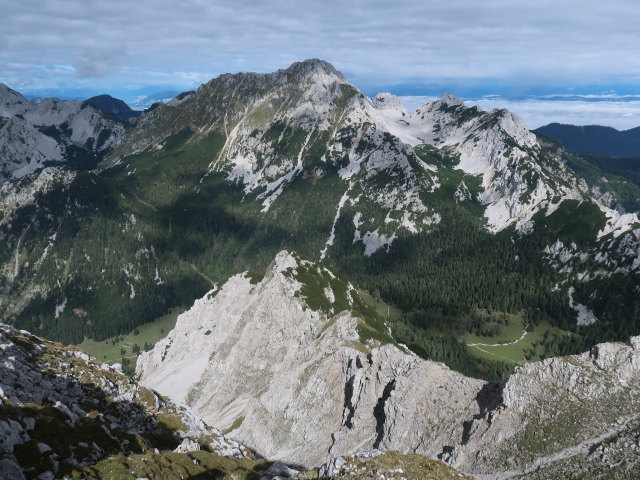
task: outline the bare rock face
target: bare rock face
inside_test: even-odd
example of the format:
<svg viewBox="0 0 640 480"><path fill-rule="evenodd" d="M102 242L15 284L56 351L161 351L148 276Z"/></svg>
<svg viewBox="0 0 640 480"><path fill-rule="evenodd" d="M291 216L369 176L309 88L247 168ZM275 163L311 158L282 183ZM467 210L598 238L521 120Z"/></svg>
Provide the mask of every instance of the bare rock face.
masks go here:
<svg viewBox="0 0 640 480"><path fill-rule="evenodd" d="M263 278L242 274L234 276L221 289L215 289L178 318L175 329L151 351L140 357L137 370L143 384L191 405L207 422L227 430L230 436L268 458L306 467L319 465L329 458L375 449L420 454L443 460L458 469L485 479L527 478L539 471L554 473L578 467L588 477L605 463L610 472L625 472L640 465L640 455L632 455L640 433L640 420L637 413L640 400L640 339L634 338L627 344L602 344L585 354L536 362L516 369L508 381L488 383L461 375L440 364L418 358L402 346L371 334L373 322L362 310L357 291L325 267L304 260L289 252L281 252Z"/></svg>
<svg viewBox="0 0 640 480"><path fill-rule="evenodd" d="M639 458L637 440L640 434L640 337L634 337L627 343L612 343L596 345L590 352L579 355L544 360L518 367L502 387L500 403L480 417L468 422L463 443L452 452L451 463L491 478L525 477L539 470L548 474L570 467L583 472L585 479L598 467L623 472L638 467ZM607 449L611 458L621 457L620 461L602 461L602 450L606 444L612 444ZM588 465L598 456L593 468Z"/></svg>
<svg viewBox="0 0 640 480"><path fill-rule="evenodd" d="M243 274L232 277L219 292L213 291L179 318L175 329L151 351L140 357L137 370L143 384L188 403L210 423L222 429L231 429L230 435L269 458L307 466L319 465L329 456L373 448L406 450L407 444L431 456L438 455L437 445L457 443L462 434L462 424L454 426L456 418L471 417L480 412L474 397L483 382L465 377L440 364L425 361L390 344L374 346L361 341L359 330L365 322L348 311L326 313L309 308L304 299L305 287L296 273L300 268L320 269L320 276L331 280L331 272L286 252L281 252L262 281L254 284ZM351 297L351 309L358 293L349 286L341 292L336 280L331 287L335 305L344 297ZM437 420L430 412L438 411Z"/></svg>

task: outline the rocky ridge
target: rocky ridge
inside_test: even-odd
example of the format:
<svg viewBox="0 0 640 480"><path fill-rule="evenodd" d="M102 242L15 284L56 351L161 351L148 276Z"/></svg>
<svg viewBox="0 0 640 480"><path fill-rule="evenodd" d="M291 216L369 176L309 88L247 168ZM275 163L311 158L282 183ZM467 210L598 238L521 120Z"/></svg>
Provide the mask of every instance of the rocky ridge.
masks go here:
<svg viewBox="0 0 640 480"><path fill-rule="evenodd" d="M432 439L438 438L440 444L451 444L462 435L462 425L454 426L454 419L480 414L473 394L482 386L480 381L466 378L442 365L424 361L390 344L367 348L365 341L372 328L352 311L359 309L356 291L347 284L342 284L331 271L283 251L261 281L256 283L243 274L235 275L218 291L214 290L195 304L192 310L180 316L174 330L152 350L139 358L137 369L141 382L192 406L210 423L231 431L232 436L269 458L310 467L322 463L328 455L344 454L367 448L399 449L406 441L422 445L422 453L437 455ZM441 421L435 423L428 420L417 429L409 426L413 419L385 422L386 411L414 412L427 419L427 411L434 408L441 410ZM319 291L323 307L310 308L305 295L308 285L305 281L327 285ZM451 397L466 399L455 406L446 401ZM411 389L415 391L408 399L404 393Z"/></svg>
<svg viewBox="0 0 640 480"><path fill-rule="evenodd" d="M353 474L344 468L349 459L337 458L319 475L317 470L299 470L281 463L255 459L253 453L242 445L227 438L218 430L207 425L188 407L140 386L120 372L118 368L100 363L80 351L44 340L28 333L0 324L0 476L5 480L36 479L40 480L67 479L133 480L139 478L164 478L170 480L188 478L243 478L259 480L337 478L353 478ZM459 473L441 463L416 455L408 456L395 454L383 456L365 468L356 469L359 476L373 469L377 476L386 474L385 479L401 478L402 468L432 475L435 480L460 479ZM361 454L360 463L376 458L370 454Z"/></svg>
<svg viewBox="0 0 640 480"><path fill-rule="evenodd" d="M330 455L346 455L373 448L418 453L443 460L461 470L484 479L529 478L534 472L567 470L573 464L588 474L606 463L609 473L619 475L639 467L636 440L640 435L637 410L640 399L640 341L637 336L625 344L603 344L582 355L550 359L518 367L506 381L489 383L465 377L438 363L420 359L390 339L367 335L360 325L367 324L354 301L357 292L345 288L352 300L344 304L332 302L329 290L315 290L322 298L322 309L305 295L307 282L331 285L332 272L282 251L262 280L240 274L196 303L191 310L181 315L169 336L140 358L137 370L143 384L186 401L208 421L230 427L229 435L271 458L304 465L317 465ZM295 273L301 269L319 274L312 279ZM608 454L602 454L605 442Z"/></svg>
<svg viewBox="0 0 640 480"><path fill-rule="evenodd" d="M199 135L218 130L226 135L225 145L212 165L213 169L227 171L228 180L242 182L246 192L258 191L266 211L291 181L310 167L303 160L309 150L324 151L322 162L312 166L316 175L323 176L331 164L339 166L342 180L358 180L357 172L366 171L366 177L372 178L380 168L393 178L399 171L412 185L412 193L407 191L398 196L399 184L377 198L392 197L395 203L387 204L399 217L400 223L414 233L421 229L410 212L421 209L416 193L422 189L436 189L438 184L436 168L415 158L412 148L422 144L430 144L459 156L458 168L472 175L483 175L483 191L478 192L478 199L488 207L486 214L490 227L497 231L517 222L521 230L536 212L568 198L584 198L586 190L558 160L544 157L535 137L526 127L521 118L504 110L487 112L465 107L461 101L448 94L438 101L424 105L412 115L407 114L397 98L384 93L370 101L328 64L315 60L294 64L288 69L265 75L247 74L225 75L206 84L180 106L180 110L163 108L144 118L139 127L113 156L119 158L155 145L161 148L162 140L188 126ZM282 141L288 130L300 132L287 159L282 156ZM348 200L355 205L359 193L351 184L340 204ZM416 163L432 178L421 186L412 178L421 173ZM237 104L230 103L229 96L237 100Z"/></svg>
<svg viewBox="0 0 640 480"><path fill-rule="evenodd" d="M458 168L472 175L482 175L482 190L477 199L486 206L485 214L490 230L497 231L515 223L517 231L526 231L531 227L528 223L537 211L551 211L564 200L570 198L585 198L588 194L587 190L558 159L544 155L534 134L529 131L521 117L509 111L497 109L487 112L475 108L467 108L458 100L445 96L443 99L424 106L413 114L426 129L431 128L434 146L450 151L460 157Z"/></svg>
<svg viewBox="0 0 640 480"><path fill-rule="evenodd" d="M298 177L319 179L337 173L343 184L340 197L336 198L336 222L345 206L354 207L353 222L358 231L353 242L363 242L365 255L389 246L400 233L417 233L440 221L440 216L423 202L424 193L437 190L441 183L438 166L417 147L431 146L454 159L456 169L481 180L479 189L470 192L464 181L459 185L461 199L472 199L482 204L488 228L495 233L513 225L523 234L533 230L533 217L539 212L549 216L567 199L596 202L609 218L607 224L628 231L638 218L621 221L620 214L611 210L557 157L544 150L519 116L502 109L486 112L474 107L468 108L460 100L449 94L408 114L397 97L385 92L370 100L330 64L316 59L295 63L288 68L269 74L244 73L223 75L204 84L193 94L145 114L103 166L108 166L147 149L162 149L171 137L185 131L191 132L190 143L215 133L224 137L224 145L211 161L211 173L223 172L228 181L241 183L246 194L254 196L265 212ZM370 210L372 204L385 211L381 218L369 219L362 211ZM334 226L320 255L324 259L333 243Z"/></svg>

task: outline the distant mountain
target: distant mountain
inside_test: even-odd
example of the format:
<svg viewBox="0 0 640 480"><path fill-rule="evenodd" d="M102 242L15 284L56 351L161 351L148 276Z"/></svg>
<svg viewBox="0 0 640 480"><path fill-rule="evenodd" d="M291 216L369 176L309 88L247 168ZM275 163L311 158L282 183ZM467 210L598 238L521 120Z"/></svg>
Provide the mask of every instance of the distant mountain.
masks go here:
<svg viewBox="0 0 640 480"><path fill-rule="evenodd" d="M50 98L42 100L35 105L19 93L0 83L0 183L9 178L19 178L32 173L49 164L65 164L84 169L93 167L124 136L125 124L118 118L108 117L91 105L73 100L61 100Z"/></svg>
<svg viewBox="0 0 640 480"><path fill-rule="evenodd" d="M87 93L87 95L79 95L77 94L69 95L57 90L53 90L51 91L44 91L37 93L27 93L21 92L24 98L28 99L32 104L37 104L44 100L48 98L54 98L60 100L72 100L81 101L86 98L91 93Z"/></svg>
<svg viewBox="0 0 640 480"><path fill-rule="evenodd" d="M640 127L622 131L616 130L615 128L595 125L583 126L577 126L564 124L552 123L534 130L535 133L551 137L562 142L567 149L579 152L593 154L627 158L640 157Z"/></svg>
<svg viewBox="0 0 640 480"><path fill-rule="evenodd" d="M131 118L136 118L143 113L140 111L134 110L123 101L106 94L90 97L84 102L98 109L104 113L110 115L114 115L123 120L127 120Z"/></svg>
<svg viewBox="0 0 640 480"><path fill-rule="evenodd" d="M28 99L32 104L36 105L44 100L47 97L45 97L25 95L23 96Z"/></svg>

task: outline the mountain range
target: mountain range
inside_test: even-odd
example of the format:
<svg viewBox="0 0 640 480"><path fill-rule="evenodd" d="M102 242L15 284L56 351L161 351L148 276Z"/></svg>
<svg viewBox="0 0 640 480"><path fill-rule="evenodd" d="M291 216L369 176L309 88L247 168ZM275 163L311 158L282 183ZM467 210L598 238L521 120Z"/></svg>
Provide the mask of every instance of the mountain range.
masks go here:
<svg viewBox="0 0 640 480"><path fill-rule="evenodd" d="M536 133L550 137L560 141L568 149L579 152L597 155L624 158L640 158L640 127L622 131L609 127L594 125L580 126L552 123L534 130Z"/></svg>
<svg viewBox="0 0 640 480"><path fill-rule="evenodd" d="M120 345L121 368L134 375L130 360L137 355L122 336L165 318L168 312L185 311L167 337L139 357L137 374L143 384L190 405L211 424L233 432L234 438L262 455L306 467L371 448L425 454L483 478L556 478L571 470L596 478L621 478L636 465L631 446L636 387L632 380L639 323L640 179L630 162L576 153L552 138L530 131L520 117L502 108L485 112L447 94L409 114L395 95L383 93L369 99L332 66L322 60L307 60L270 74L225 74L127 120L100 102L46 100L34 105L6 86L0 87L0 216L0 313L3 322L67 344ZM627 460L594 462L603 442ZM416 397L403 388L422 382L425 390ZM575 416L573 405L599 405ZM505 452L513 443L520 453L512 459ZM538 432L547 432L551 440L535 443ZM537 425L526 417L535 410L541 416ZM621 476L598 477L601 468Z"/></svg>

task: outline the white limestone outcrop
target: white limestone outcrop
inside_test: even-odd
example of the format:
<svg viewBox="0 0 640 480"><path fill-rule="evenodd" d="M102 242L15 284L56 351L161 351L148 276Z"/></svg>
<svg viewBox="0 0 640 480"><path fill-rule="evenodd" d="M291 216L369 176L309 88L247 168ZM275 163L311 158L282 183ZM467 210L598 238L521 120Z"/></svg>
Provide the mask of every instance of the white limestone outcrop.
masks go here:
<svg viewBox="0 0 640 480"><path fill-rule="evenodd" d="M417 453L446 461L459 470L488 479L514 478L539 469L553 469L562 462L579 465L590 459L592 448L604 440L627 438L640 430L638 411L640 399L640 339L636 336L627 344L601 344L590 353L536 362L517 368L507 381L489 383L463 376L438 363L424 360L396 345L360 340L366 322L348 310L328 312L309 309L306 286L295 273L301 265L326 277L328 270L282 251L259 283L242 274L234 276L218 291L211 292L178 318L175 329L151 351L141 355L137 369L142 384L190 404L207 422L229 431L230 436L268 458L309 467L318 465L330 458L372 449Z"/></svg>

